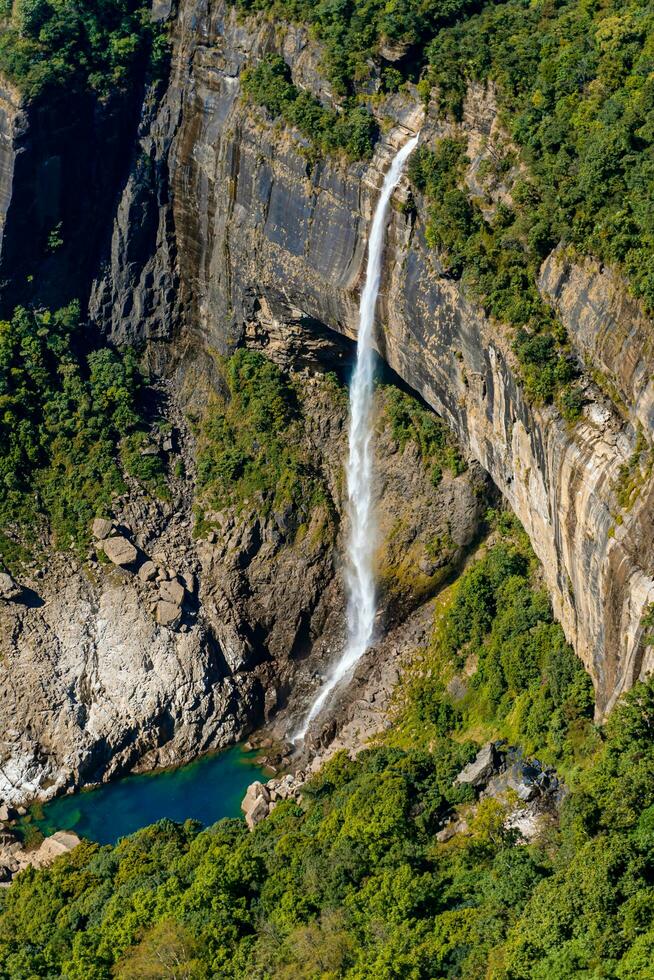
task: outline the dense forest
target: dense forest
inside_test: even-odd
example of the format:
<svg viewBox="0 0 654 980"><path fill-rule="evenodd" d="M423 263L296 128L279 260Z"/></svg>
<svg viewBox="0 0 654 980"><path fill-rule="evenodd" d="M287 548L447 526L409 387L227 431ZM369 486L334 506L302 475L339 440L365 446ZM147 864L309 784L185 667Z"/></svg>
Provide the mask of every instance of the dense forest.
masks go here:
<svg viewBox="0 0 654 980"><path fill-rule="evenodd" d="M162 461L159 457L140 455L149 430L140 397L145 385L134 351L116 352L105 346L85 350L78 302L58 311L17 309L10 321L0 321L0 561L11 567L30 555L51 534L56 547L86 549L93 517L105 514L113 498L126 490L125 476L131 476L155 494L166 494Z"/></svg>
<svg viewBox="0 0 654 980"><path fill-rule="evenodd" d="M167 48L165 34L152 22L149 4L135 0L93 0L87 3L77 3L73 0L0 0L0 71L18 86L28 99L62 94L90 94L105 99L127 90L133 82L138 65L149 59L158 70L165 64Z"/></svg>

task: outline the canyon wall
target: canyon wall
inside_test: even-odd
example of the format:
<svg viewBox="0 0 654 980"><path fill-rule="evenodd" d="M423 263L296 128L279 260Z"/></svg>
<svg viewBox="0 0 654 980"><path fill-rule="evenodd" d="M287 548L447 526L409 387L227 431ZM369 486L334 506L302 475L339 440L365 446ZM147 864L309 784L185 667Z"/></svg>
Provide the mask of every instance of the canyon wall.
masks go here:
<svg viewBox="0 0 654 980"><path fill-rule="evenodd" d="M227 353L244 340L292 366L324 363L324 328L354 339L368 228L384 173L399 145L416 130L427 143L448 130L434 101L426 108L410 92L378 99L376 106L382 134L370 164L328 159L310 165L301 138L243 102L238 75L247 63L274 49L285 55L297 83L330 102L332 94L319 73L320 51L300 27L281 28L263 18L239 21L224 2L184 0L173 17L174 50L168 91L147 90L138 124L116 126L105 172L88 159L69 169L62 165L70 132L24 110L9 90L0 92L0 222L3 277L19 283L32 264L43 273L43 299L57 300L57 283L74 282L81 294L96 269L88 305L91 322L113 342L142 345L150 368L169 379L181 410L202 408L213 380L210 352ZM582 420L569 426L553 407L535 410L524 398L507 328L485 316L444 271L425 241L423 201L406 208L407 183L399 189L390 223L377 338L380 353L401 378L447 420L470 455L480 462L523 523L543 566L557 616L595 681L599 716L654 662L641 614L654 599L653 482L647 461L652 427L652 327L615 274L557 249L541 268L541 292L555 304L588 374ZM88 581L80 568L64 590L68 570L57 565L30 586L46 605L5 606L5 670L0 697L8 737L2 760L3 796L52 791L136 766L181 759L244 734L254 721L285 707L291 689L300 700L312 690L343 624L328 615L329 601L342 608L335 544L314 551L285 545L251 513L212 542L192 542L186 496L177 521L165 520L180 533L167 560L189 562L198 576L198 618L173 637L145 615L150 599L134 578L100 567ZM434 500L438 520L421 508L408 523L425 537L454 506L460 547L471 540L478 522L474 477ZM397 458L390 442L381 448L380 506L390 515L428 491L415 485L416 458ZM37 187L48 188L52 169L54 202L79 200L72 212L47 201L37 226L44 235L69 213L72 234L55 254L22 254ZM492 91L473 90L468 97L463 127L473 160L498 130ZM308 428L319 435L315 458L329 457L334 506L341 508L342 425L318 415ZM82 249L85 196L95 197L105 188L99 210L89 213L89 247ZM297 583L297 601L291 610L286 582ZM155 520L148 548L165 531ZM137 528L142 516L116 515ZM78 252L85 260L74 273L69 266Z"/></svg>
<svg viewBox="0 0 654 980"><path fill-rule="evenodd" d="M650 669L654 658L639 621L654 596L652 541L652 482L647 465L641 472L632 459L641 426L647 444L651 431L652 328L617 276L557 251L543 264L541 290L558 308L580 359L593 368L584 388L588 401L579 424L568 425L553 407L533 409L523 395L507 329L487 317L441 269L437 255L426 246L421 201L415 217L396 207L391 221L379 316L378 347L388 364L448 421L471 454L482 463L526 528L544 568L558 618L595 681L599 715L605 714L621 691ZM296 82L329 100L330 94L318 72L319 52L300 27L281 28L264 19L240 21L226 4L186 0L179 13L172 84L151 133L165 150L169 200L160 208L159 225L173 229L175 248L150 257L164 275L180 282L175 302L159 312L156 328L121 310L138 307L140 290L117 249L96 287L94 307L115 341L183 332L185 343L225 351L248 335L263 344L286 324L311 332L317 322L354 338L368 226L384 170L400 143L419 128L426 143L447 131L434 102L426 110L410 93L385 98L376 107L383 134L369 165L330 159L309 166L300 138L242 101L238 77L244 65L272 49L285 55ZM492 92L471 91L462 125L473 159L497 128ZM120 220L130 209L134 190L128 185L113 236L129 241L130 229ZM624 507L615 495L631 466L638 487Z"/></svg>

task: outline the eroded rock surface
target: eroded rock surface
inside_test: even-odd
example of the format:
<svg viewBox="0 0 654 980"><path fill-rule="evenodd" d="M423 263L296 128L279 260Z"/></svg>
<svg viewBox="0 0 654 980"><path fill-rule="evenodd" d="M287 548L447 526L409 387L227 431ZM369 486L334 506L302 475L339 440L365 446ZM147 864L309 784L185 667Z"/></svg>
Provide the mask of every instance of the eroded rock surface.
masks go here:
<svg viewBox="0 0 654 980"><path fill-rule="evenodd" d="M654 665L640 622L654 595L654 556L646 542L653 541L654 487L650 467L628 509L622 506L615 491L637 446L639 422L651 437L652 327L615 276L555 253L543 266L542 291L558 306L580 358L600 365L608 383L588 379L583 419L574 427L567 425L554 408L534 410L523 396L508 332L488 318L442 270L437 255L426 246L420 201L417 217L396 208L390 225L380 307L379 351L397 373L450 423L465 446L488 472L525 527L544 569L558 619L594 679L600 716L608 710L618 695ZM366 234L384 171L397 147L419 128L425 142L452 131L433 101L425 116L420 101L409 92L378 102L383 134L370 165L326 159L309 168L297 135L267 122L263 112L243 106L238 76L246 62L274 49L285 56L297 81L329 100L317 72L316 49L300 27L277 33L271 23L241 19L225 4L188 0L180 6L173 74L169 92L142 144L165 162L167 196L156 212L161 243L164 229L174 228L174 250L166 238L145 263L156 279L179 276L174 302L158 309L157 322L132 315L143 297L139 273L132 276L118 249L94 291L101 318L116 339L172 336L179 329L200 345L226 351L245 337L276 345L285 325L312 335L317 322L353 338L356 332L358 297L364 269ZM486 143L499 138L493 92L476 87L467 96L460 132L468 139L469 185L473 190ZM133 182L126 187L114 233L130 242L128 215L136 200ZM490 209L510 192L500 185L487 203Z"/></svg>
<svg viewBox="0 0 654 980"><path fill-rule="evenodd" d="M117 504L110 526L121 531L94 544L112 560L81 565L64 555L53 555L46 569L22 581L32 601L0 603L0 725L4 733L0 766L0 800L16 804L32 797L46 797L73 786L100 781L129 770L188 761L201 752L233 743L273 716L284 734L317 688L319 673L340 652L343 635L342 537L343 485L347 400L333 382L307 373L300 380L303 425L299 435L324 485L324 502L300 514L291 508L279 513L256 501L210 514L212 529L198 540L193 535L194 442L181 412L169 401L176 442L184 456L184 476L171 477L171 502L155 501L134 486ZM378 393L379 515L387 545L381 547L390 618L399 625L437 591L447 572L455 569L476 533L485 505L486 481L476 466L456 478L446 472L438 489L412 443L399 450L385 412L385 393ZM452 543L443 566L428 568L428 544L446 531ZM411 541L399 550L415 574L397 566L394 540L401 534Z"/></svg>
<svg viewBox="0 0 654 980"><path fill-rule="evenodd" d="M434 101L426 110L411 91L377 101L383 134L370 164L330 159L309 166L297 137L241 101L239 75L246 63L273 49L285 55L297 82L329 102L334 98L320 75L320 51L299 26L278 32L271 21L240 18L220 0L182 0L176 16L171 80L163 99L146 92L134 147L133 105L94 120L104 146L107 129L123 136L94 171L88 143L69 168L63 143L76 143L58 115L47 134L36 116L28 121L11 92L0 92L0 215L5 216L2 270L22 269L25 222L35 222L44 234L66 212L75 230L64 250L41 268L43 283L86 282L102 238L109 242L88 303L93 320L112 342L144 344L146 365L169 380L183 409L200 410L219 381L206 351L228 352L243 341L264 349L285 366L323 368L330 344L324 327L353 339L365 260L367 232L385 169L398 146L419 129L426 142L451 131ZM307 414L307 438L324 475L336 516L314 511L300 540L292 514L262 515L256 504L216 516L216 531L194 541L189 487L177 486L173 507L154 506L137 494L118 503L111 527L128 527L137 556L125 568L96 565L90 572L54 561L46 577L24 582L30 601L1 604L3 656L0 709L5 738L0 773L0 795L12 800L106 777L132 766L179 761L242 736L255 722L277 714L280 732L308 702L342 642L341 531L344 409L327 403L306 384L316 408ZM588 404L577 427L568 426L554 409L534 410L523 397L508 332L473 305L426 245L419 201L418 214L396 207L389 228L379 313L378 350L402 378L448 421L467 450L489 474L529 533L566 634L594 678L599 714L654 663L640 620L654 596L654 483L649 467L625 508L617 491L643 431L651 439L652 328L614 275L557 251L543 265L540 289L557 306L580 357L598 363L603 377L587 381ZM336 730L313 732L316 741L354 741L384 722L384 700L405 645L397 630L407 622L420 636L423 603L473 537L479 513L479 471L443 483L436 496L428 494L414 446L401 451L381 432L379 520L388 546L379 557L387 636L354 677L355 698L336 706ZM485 145L499 133L493 93L476 88L469 93L461 126L472 163L467 179L473 191ZM78 194L84 166L119 192L111 231L98 220L115 206L110 193L92 218ZM35 186L51 159L57 210L40 212ZM70 271L80 235L91 224L95 232L82 269ZM440 563L426 553L427 539L449 535L454 543ZM407 201L404 183L395 202Z"/></svg>

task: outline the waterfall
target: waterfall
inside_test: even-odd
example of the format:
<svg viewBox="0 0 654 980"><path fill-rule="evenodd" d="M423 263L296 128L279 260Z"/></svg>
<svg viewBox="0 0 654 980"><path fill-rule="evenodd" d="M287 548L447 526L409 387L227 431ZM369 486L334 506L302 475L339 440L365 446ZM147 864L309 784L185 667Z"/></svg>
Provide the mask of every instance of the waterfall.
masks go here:
<svg viewBox="0 0 654 980"><path fill-rule="evenodd" d="M372 496L373 465L372 440L372 420L374 363L373 336L375 312L381 277L387 220L391 196L401 177L404 165L420 138L415 135L399 150L385 176L379 200L374 215L370 234L365 282L360 301L357 340L357 361L350 389L349 451L346 467L348 501L349 533L347 544L347 642L344 652L321 687L293 741L302 741L311 722L319 713L334 689L351 670L372 643L376 608L376 595L374 574L375 520Z"/></svg>

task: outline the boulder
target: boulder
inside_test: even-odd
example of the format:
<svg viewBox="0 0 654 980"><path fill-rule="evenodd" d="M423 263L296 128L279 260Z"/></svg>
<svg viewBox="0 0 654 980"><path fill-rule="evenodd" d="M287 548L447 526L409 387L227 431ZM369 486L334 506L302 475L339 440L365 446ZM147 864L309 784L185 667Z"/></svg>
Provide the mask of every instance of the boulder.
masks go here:
<svg viewBox="0 0 654 980"><path fill-rule="evenodd" d="M185 590L182 584L175 578L169 581L161 581L159 588L160 596L162 600L175 605L181 606L184 600L185 594Z"/></svg>
<svg viewBox="0 0 654 980"><path fill-rule="evenodd" d="M155 619L160 625L172 628L179 624L182 613L181 607L175 603L164 600L160 600L156 605L155 614Z"/></svg>
<svg viewBox="0 0 654 980"><path fill-rule="evenodd" d="M259 781L254 781L248 788L241 805L247 825L251 830L262 820L268 815L271 800L269 791L266 786Z"/></svg>
<svg viewBox="0 0 654 980"><path fill-rule="evenodd" d="M493 743L489 742L479 751L475 759L465 767L456 777L455 782L464 785L470 785L476 788L483 787L496 770L498 763L498 754Z"/></svg>
<svg viewBox="0 0 654 980"><path fill-rule="evenodd" d="M157 567L154 562L148 560L139 568L138 575L141 581L148 582L154 579L157 573Z"/></svg>
<svg viewBox="0 0 654 980"><path fill-rule="evenodd" d="M5 823L15 819L18 815L17 810L13 807L5 803L0 805L0 822Z"/></svg>
<svg viewBox="0 0 654 980"><path fill-rule="evenodd" d="M92 533L95 538L101 540L108 538L112 531L113 527L112 521L104 518L95 518L92 524Z"/></svg>
<svg viewBox="0 0 654 980"><path fill-rule="evenodd" d="M118 566L126 566L131 564L137 560L137 550L134 545L123 536L114 536L103 541L103 548L106 555L112 563Z"/></svg>
<svg viewBox="0 0 654 980"><path fill-rule="evenodd" d="M22 852L17 856L20 867L32 866L37 868L48 866L58 857L71 851L82 842L77 834L71 831L59 831L44 840L36 851Z"/></svg>
<svg viewBox="0 0 654 980"><path fill-rule="evenodd" d="M436 840L440 843L445 843L458 834L468 833L468 823L463 819L452 819L436 834Z"/></svg>
<svg viewBox="0 0 654 980"><path fill-rule="evenodd" d="M9 601L20 597L22 593L22 587L15 582L11 575L5 572L0 572L0 600Z"/></svg>
<svg viewBox="0 0 654 980"><path fill-rule="evenodd" d="M516 792L520 800L524 802L528 802L535 798L539 793L538 785L524 780L518 784Z"/></svg>

